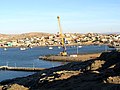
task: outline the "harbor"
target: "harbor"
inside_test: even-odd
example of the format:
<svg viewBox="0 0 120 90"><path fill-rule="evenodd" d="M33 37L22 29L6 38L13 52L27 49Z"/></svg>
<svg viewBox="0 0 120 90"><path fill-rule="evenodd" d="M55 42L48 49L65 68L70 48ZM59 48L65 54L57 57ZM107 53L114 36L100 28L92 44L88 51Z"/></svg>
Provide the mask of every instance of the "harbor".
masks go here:
<svg viewBox="0 0 120 90"><path fill-rule="evenodd" d="M3 50L1 47L0 52L1 52L0 56L1 57L0 59L0 66L19 67L24 67L33 69L33 67L36 68L52 68L66 64L66 62L64 61L60 61L62 60L58 61L48 60L39 59L40 56L48 56L46 55L54 56L60 54L58 53L62 51L62 48L60 48L53 46L55 47L51 47L54 49L49 49L49 47L34 47L31 49L23 50L23 51L18 48L7 48L7 50ZM84 54L93 53L97 53L104 52L106 51L106 47L104 46L95 46L91 45L93 46L83 46L79 48L78 48L75 46L68 46L67 49L68 55L73 55L78 53L82 56ZM28 70L27 72L20 70L22 71L15 71L1 70L0 77L1 80L5 79L3 80L8 79L14 76L14 78L17 77L27 76L29 74L33 74L33 72L29 72ZM112 49L107 47L107 51L112 50ZM74 60L73 60L75 63L75 57L71 57L69 58L74 58ZM66 59L66 61L69 60L68 62L72 62L68 59ZM5 73L7 75L2 75ZM58 58L62 58L61 56ZM8 74L12 73L11 74L11 75ZM20 74L21 72L22 74L22 75ZM82 57L81 58L82 60Z"/></svg>
<svg viewBox="0 0 120 90"><path fill-rule="evenodd" d="M54 62L46 61L38 59L38 58L40 55L44 56L42 55L52 54L56 54L58 53L57 48L52 49L55 51L52 51L47 48L49 47L34 47L31 49L21 50L18 48L7 48L7 50L5 50L2 48L0 48L0 53L1 51L0 58L0 66L6 66L15 68L16 70L0 70L0 81L4 80L9 79L20 77L23 77L34 74L34 73L39 71L36 70L35 72L33 68L49 68L58 66L62 65L62 62ZM20 67L28 68L30 69L31 67L31 70L26 69L28 70L24 71L26 70L17 70L18 69L14 67L19 67L19 69L21 69Z"/></svg>

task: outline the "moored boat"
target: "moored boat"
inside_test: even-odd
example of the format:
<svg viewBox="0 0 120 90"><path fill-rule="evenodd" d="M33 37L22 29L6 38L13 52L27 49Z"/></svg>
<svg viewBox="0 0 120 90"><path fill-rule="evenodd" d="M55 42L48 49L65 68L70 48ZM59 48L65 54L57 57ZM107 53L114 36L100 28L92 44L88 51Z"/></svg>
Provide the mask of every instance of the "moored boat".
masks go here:
<svg viewBox="0 0 120 90"><path fill-rule="evenodd" d="M8 48L4 48L5 52L7 49Z"/></svg>
<svg viewBox="0 0 120 90"><path fill-rule="evenodd" d="M49 49L53 49L53 47L49 47Z"/></svg>
<svg viewBox="0 0 120 90"><path fill-rule="evenodd" d="M78 48L82 48L82 46L78 46Z"/></svg>
<svg viewBox="0 0 120 90"><path fill-rule="evenodd" d="M21 47L20 50L26 50L26 48Z"/></svg>

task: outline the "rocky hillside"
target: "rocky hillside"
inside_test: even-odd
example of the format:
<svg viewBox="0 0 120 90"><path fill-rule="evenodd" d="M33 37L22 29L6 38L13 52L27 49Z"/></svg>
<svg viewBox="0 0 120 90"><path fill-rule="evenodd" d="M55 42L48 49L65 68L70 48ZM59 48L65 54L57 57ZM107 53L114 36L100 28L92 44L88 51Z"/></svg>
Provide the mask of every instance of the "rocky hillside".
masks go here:
<svg viewBox="0 0 120 90"><path fill-rule="evenodd" d="M85 61L68 63L68 64L62 66L56 67L41 71L33 75L27 76L29 77L18 78L10 80L2 81L0 84L1 84L0 88L6 90L120 90L120 52L116 51L112 51L114 52L105 52L101 54L99 58L89 60Z"/></svg>
<svg viewBox="0 0 120 90"><path fill-rule="evenodd" d="M9 35L4 34L0 34L0 37L7 37Z"/></svg>

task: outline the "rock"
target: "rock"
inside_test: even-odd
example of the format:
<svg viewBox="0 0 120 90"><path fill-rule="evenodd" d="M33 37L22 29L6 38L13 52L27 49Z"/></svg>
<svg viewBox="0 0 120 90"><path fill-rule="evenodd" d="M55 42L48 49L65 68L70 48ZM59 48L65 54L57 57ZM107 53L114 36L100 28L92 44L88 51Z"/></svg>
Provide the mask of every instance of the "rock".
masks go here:
<svg viewBox="0 0 120 90"><path fill-rule="evenodd" d="M107 78L107 82L110 83L116 84L120 84L120 76L115 76L111 77L111 76Z"/></svg>
<svg viewBox="0 0 120 90"><path fill-rule="evenodd" d="M8 85L0 86L0 90L28 90L30 89L23 86L24 85L13 84L12 85Z"/></svg>
<svg viewBox="0 0 120 90"><path fill-rule="evenodd" d="M3 86L0 86L0 90L2 90Z"/></svg>
<svg viewBox="0 0 120 90"><path fill-rule="evenodd" d="M96 70L102 67L102 65L106 62L102 60L96 60L92 63L91 68L91 70Z"/></svg>

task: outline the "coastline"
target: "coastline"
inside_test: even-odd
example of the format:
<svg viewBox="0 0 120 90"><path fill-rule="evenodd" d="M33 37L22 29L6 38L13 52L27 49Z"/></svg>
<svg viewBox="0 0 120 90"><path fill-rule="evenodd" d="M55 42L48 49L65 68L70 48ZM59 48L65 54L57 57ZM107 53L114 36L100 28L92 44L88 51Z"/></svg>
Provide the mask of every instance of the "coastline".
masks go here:
<svg viewBox="0 0 120 90"><path fill-rule="evenodd" d="M31 45L31 47L62 47L62 45L58 44L56 45ZM92 45L96 46L96 44L92 44L91 42L91 44L87 44L81 43L83 44L74 43L72 44L66 44L66 46L88 46ZM0 48L19 48L21 47L30 48L26 45L21 45L19 46L0 46ZM103 44L97 44L98 45L105 45Z"/></svg>

